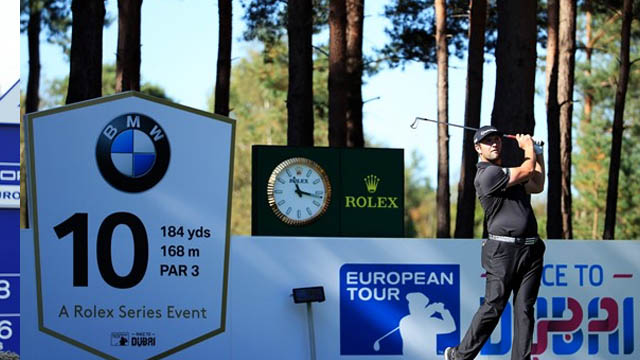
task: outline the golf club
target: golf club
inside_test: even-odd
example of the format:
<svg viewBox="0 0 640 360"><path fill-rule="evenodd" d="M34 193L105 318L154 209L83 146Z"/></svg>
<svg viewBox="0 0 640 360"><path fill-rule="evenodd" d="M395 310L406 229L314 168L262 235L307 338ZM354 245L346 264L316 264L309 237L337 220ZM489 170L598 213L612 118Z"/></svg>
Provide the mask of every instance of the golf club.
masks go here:
<svg viewBox="0 0 640 360"><path fill-rule="evenodd" d="M418 125L418 120L427 121L439 124L444 124L448 126L456 127L471 131L477 131L478 129L471 127L455 124L445 122L441 122L436 120L428 119L429 118L416 117L414 121L410 126L412 129L416 129ZM503 133L503 137L512 139L516 139L516 135L504 134ZM543 146L544 142L540 140L537 140L533 139L534 144L541 146Z"/></svg>
<svg viewBox="0 0 640 360"><path fill-rule="evenodd" d="M382 340L396 331L400 330L399 329L399 326L394 329L390 331L374 342L373 347L376 352L380 350L380 341Z"/></svg>

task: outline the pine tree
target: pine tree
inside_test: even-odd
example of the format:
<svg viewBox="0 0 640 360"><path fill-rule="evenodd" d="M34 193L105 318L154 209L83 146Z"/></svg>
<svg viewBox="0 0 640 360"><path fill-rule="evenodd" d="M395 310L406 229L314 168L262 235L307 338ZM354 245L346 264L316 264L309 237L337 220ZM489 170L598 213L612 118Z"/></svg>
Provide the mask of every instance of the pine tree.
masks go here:
<svg viewBox="0 0 640 360"><path fill-rule="evenodd" d="M234 166L233 203L231 226L232 234L251 234L251 144L282 145L287 144L287 110L286 103L288 88L288 50L284 41L272 43L268 53L262 53L256 50L250 51L248 56L234 63L230 93L230 116L237 120L235 153L236 161ZM313 85L314 103L314 143L320 146L327 146L328 132L328 94L326 89L328 69L328 62L326 56L319 56L314 59ZM212 95L209 99L209 109L214 110L214 100Z"/></svg>
<svg viewBox="0 0 640 360"><path fill-rule="evenodd" d="M119 92L130 90L140 91L141 38L141 14L142 0L118 0L118 48L116 60L116 91Z"/></svg>
<svg viewBox="0 0 640 360"><path fill-rule="evenodd" d="M431 187L429 178L422 175L424 158L415 151L411 153L411 161L408 167L405 168L405 237L410 237L427 238L434 237L436 233L437 222L432 215L436 210L435 201L436 195L435 190Z"/></svg>
<svg viewBox="0 0 640 360"><path fill-rule="evenodd" d="M593 13L592 27L597 29L598 46L594 47L591 62L585 60L577 64L576 75L576 90L582 95L588 93L591 98L591 111L588 115L590 121L581 119L576 136L576 144L573 187L576 191L575 205L573 211L574 237L585 239L601 239L604 227L604 218L611 144L611 136L615 94L619 66L617 57L619 53L620 16L601 10ZM640 104L634 100L640 98L640 73L636 63L631 69L626 99L624 119L625 130L622 141L620 173L615 233L618 239L640 239L640 190L637 179L640 175L640 170L637 165L640 160L640 145L637 140L640 133ZM633 43L637 43L640 32L640 23L635 21L632 28ZM640 58L640 48L632 46L631 60Z"/></svg>
<svg viewBox="0 0 640 360"><path fill-rule="evenodd" d="M29 62L29 72L27 86L27 92L25 102L26 112L28 113L37 111L40 104L40 96L39 92L40 86L40 36L44 26L47 42L62 46L63 51L67 52L70 41L68 34L68 30L71 25L70 0L31 0L29 1L21 1L21 32L27 32L28 38Z"/></svg>

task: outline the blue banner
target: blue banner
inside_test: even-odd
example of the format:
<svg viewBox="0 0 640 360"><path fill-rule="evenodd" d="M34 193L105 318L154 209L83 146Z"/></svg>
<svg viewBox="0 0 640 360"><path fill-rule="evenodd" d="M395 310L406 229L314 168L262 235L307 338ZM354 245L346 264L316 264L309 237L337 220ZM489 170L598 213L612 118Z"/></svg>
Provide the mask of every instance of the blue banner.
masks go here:
<svg viewBox="0 0 640 360"><path fill-rule="evenodd" d="M10 162L19 164L20 158L19 151L20 153L20 143L19 124L0 124L0 162Z"/></svg>
<svg viewBox="0 0 640 360"><path fill-rule="evenodd" d="M431 359L443 354L445 347L456 345L460 339L460 300L459 265L385 264L344 264L340 271L340 342L342 355L404 355L405 357Z"/></svg>
<svg viewBox="0 0 640 360"><path fill-rule="evenodd" d="M0 351L19 353L20 315L19 297L20 291L19 235L20 217L20 139L19 122L7 124L0 124L0 269ZM0 117L7 117L12 118L12 114L1 113ZM18 107L14 116L18 119Z"/></svg>
<svg viewBox="0 0 640 360"><path fill-rule="evenodd" d="M0 242L1 246L0 257L0 351L8 351L19 353L20 316L19 293L20 295L19 260L19 210L15 209L0 209Z"/></svg>

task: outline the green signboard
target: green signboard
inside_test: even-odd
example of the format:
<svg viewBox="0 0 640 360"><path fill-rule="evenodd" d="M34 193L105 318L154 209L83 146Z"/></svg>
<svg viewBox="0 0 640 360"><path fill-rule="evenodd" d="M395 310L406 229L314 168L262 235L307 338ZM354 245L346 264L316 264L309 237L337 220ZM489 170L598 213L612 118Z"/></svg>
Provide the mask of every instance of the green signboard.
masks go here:
<svg viewBox="0 0 640 360"><path fill-rule="evenodd" d="M362 237L404 237L404 154L402 149L365 149L313 147L309 148L255 145L252 150L252 234L278 236L339 236Z"/></svg>

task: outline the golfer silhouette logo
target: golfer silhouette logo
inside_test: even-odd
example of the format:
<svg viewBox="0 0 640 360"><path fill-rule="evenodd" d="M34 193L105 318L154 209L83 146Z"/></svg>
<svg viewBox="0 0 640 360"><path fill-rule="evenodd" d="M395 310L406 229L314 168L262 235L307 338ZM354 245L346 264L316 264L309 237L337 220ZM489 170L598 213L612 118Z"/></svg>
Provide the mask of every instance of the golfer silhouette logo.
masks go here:
<svg viewBox="0 0 640 360"><path fill-rule="evenodd" d="M450 333L456 330L456 325L452 316L443 303L437 302L433 302L429 303L429 298L422 293L418 292L412 292L405 295L408 302L409 314L403 317L399 322L399 326L390 331L374 342L373 346L375 351L379 351L381 346L381 341L398 330L402 339L402 343L403 359L410 360L427 360L437 358L436 345L437 335Z"/></svg>

